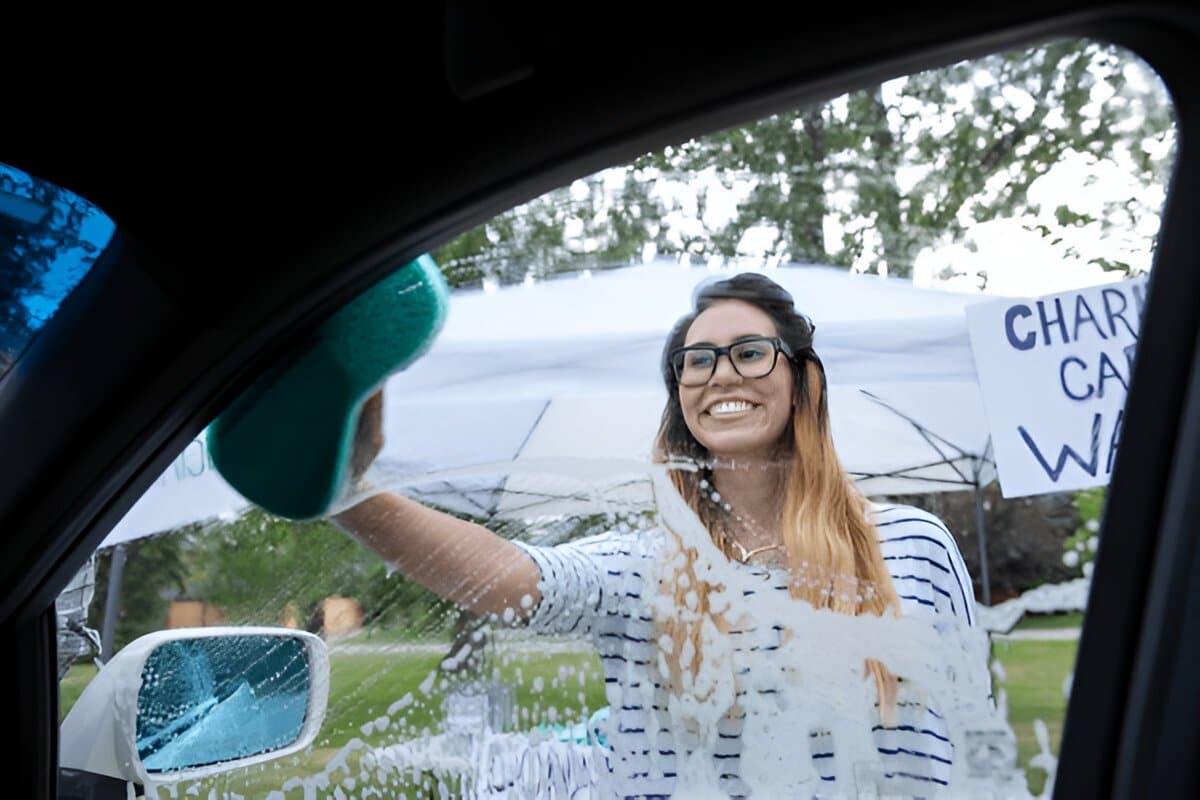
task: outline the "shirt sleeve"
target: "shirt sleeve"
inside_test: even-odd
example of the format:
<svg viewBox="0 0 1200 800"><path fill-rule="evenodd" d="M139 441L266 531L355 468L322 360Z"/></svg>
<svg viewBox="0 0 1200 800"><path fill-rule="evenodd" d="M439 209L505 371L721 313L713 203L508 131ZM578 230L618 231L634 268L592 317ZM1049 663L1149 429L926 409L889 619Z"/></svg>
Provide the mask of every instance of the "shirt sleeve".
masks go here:
<svg viewBox="0 0 1200 800"><path fill-rule="evenodd" d="M964 621L968 627L975 627L977 623L975 598L972 578L969 574L955 537L942 519L928 512L920 512L927 523L926 531L938 541L929 547L930 557L941 562L933 572L941 571L944 575L945 591L951 595L954 601L951 605L952 613Z"/></svg>
<svg viewBox="0 0 1200 800"><path fill-rule="evenodd" d="M952 574L957 576L957 581L964 595L963 610L960 615L964 617L969 627L975 627L978 623L976 612L976 604L972 579L968 571L955 537L950 532L948 527L941 519L937 520L946 531L947 539L947 554Z"/></svg>
<svg viewBox="0 0 1200 800"><path fill-rule="evenodd" d="M941 518L911 506L892 506L877 509L874 521L879 531L882 554L906 614L949 614L962 620L970 627L977 625L973 584L955 539Z"/></svg>
<svg viewBox="0 0 1200 800"><path fill-rule="evenodd" d="M630 604L644 605L645 576L649 574L650 542L648 533L607 533L555 546L546 547L514 542L532 558L540 573L538 585L540 600L529 617L528 624L531 629L543 633L592 633L601 617L625 613Z"/></svg>

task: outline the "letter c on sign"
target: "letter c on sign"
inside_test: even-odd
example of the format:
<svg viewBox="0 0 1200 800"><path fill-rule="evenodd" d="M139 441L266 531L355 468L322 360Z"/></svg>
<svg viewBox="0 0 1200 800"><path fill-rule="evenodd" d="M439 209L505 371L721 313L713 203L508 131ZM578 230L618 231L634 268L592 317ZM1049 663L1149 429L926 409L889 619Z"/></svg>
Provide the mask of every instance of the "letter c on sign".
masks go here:
<svg viewBox="0 0 1200 800"><path fill-rule="evenodd" d="M1075 356L1069 356L1062 361L1060 368L1060 382L1064 393L1073 400L1080 401L1091 398L1095 392L1095 388L1092 383L1086 382L1086 394L1075 394L1068 388L1066 371L1068 364L1074 363L1086 372L1087 366L1083 360Z"/></svg>
<svg viewBox="0 0 1200 800"><path fill-rule="evenodd" d="M1008 342L1014 348L1018 350L1028 350L1034 348L1036 341L1036 335L1031 331L1024 336L1019 338L1014 328L1014 323L1017 317L1028 318L1032 316L1032 311L1027 305L1018 304L1009 308L1005 314L1005 331Z"/></svg>

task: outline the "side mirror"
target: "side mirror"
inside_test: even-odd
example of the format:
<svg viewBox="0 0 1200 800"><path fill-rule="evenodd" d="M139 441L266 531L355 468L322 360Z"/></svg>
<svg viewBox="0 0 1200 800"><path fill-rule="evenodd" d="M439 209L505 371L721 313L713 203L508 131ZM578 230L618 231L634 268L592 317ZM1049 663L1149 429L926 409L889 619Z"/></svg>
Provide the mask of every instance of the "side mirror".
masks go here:
<svg viewBox="0 0 1200 800"><path fill-rule="evenodd" d="M62 724L60 736L60 767L144 784L197 779L281 757L307 747L316 736L324 717L329 689L329 661L321 638L293 629L252 627L212 627L161 631L144 636L117 652L85 689Z"/></svg>

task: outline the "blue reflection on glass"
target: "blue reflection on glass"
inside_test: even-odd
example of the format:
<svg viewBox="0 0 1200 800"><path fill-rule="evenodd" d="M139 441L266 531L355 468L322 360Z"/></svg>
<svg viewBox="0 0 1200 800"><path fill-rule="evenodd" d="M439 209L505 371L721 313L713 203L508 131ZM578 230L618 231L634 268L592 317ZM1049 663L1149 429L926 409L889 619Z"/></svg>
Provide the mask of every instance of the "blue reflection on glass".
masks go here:
<svg viewBox="0 0 1200 800"><path fill-rule="evenodd" d="M247 634L167 642L154 650L144 665L138 697L136 736L139 757L148 772L169 772L239 759L285 747L300 738L308 708L309 672L305 644L296 638Z"/></svg>
<svg viewBox="0 0 1200 800"><path fill-rule="evenodd" d="M53 316L66 296L78 285L112 237L115 226L111 219L78 195L4 164L0 164L0 377L19 358L35 335Z"/></svg>

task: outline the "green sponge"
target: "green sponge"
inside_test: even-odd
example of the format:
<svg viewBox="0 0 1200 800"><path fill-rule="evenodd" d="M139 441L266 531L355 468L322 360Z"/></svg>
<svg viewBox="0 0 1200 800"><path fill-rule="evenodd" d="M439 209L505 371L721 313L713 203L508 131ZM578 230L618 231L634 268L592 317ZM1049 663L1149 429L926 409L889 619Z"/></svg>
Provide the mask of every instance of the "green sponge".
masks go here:
<svg viewBox="0 0 1200 800"><path fill-rule="evenodd" d="M244 497L272 514L293 519L310 519L328 512L345 482L361 405L391 374L404 369L427 351L444 324L450 292L443 276L430 256L424 254L365 292L324 323L296 355L264 375L208 427L208 445L214 465L227 482Z"/></svg>

